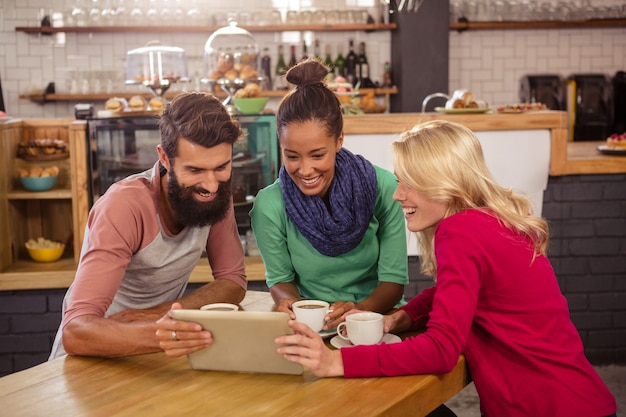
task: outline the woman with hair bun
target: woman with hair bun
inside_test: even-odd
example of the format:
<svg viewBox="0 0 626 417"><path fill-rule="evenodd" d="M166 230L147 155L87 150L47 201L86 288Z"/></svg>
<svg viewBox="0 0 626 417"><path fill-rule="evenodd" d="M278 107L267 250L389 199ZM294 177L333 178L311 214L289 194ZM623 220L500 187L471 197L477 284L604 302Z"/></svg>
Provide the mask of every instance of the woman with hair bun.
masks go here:
<svg viewBox="0 0 626 417"><path fill-rule="evenodd" d="M277 180L258 193L251 211L252 226L266 270L267 283L279 311L287 312L294 318L290 305L301 299L322 299L332 304L324 330L332 329L342 320L345 313L354 309L386 312L404 304L403 294L408 275L405 225L400 205L391 199L397 184L393 174L372 164L360 155L355 155L343 147L343 108L337 97L324 83L329 69L314 58L300 62L286 73L286 80L296 87L283 98L276 113L277 131L283 163Z"/></svg>

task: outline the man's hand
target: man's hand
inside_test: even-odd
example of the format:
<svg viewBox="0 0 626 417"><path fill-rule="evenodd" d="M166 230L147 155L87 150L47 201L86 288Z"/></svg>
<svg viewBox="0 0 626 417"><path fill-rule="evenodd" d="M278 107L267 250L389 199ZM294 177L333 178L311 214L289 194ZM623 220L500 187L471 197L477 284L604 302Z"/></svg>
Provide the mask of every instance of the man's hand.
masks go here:
<svg viewBox="0 0 626 417"><path fill-rule="evenodd" d="M155 334L161 348L170 357L177 357L186 355L200 350L210 346L213 340L212 335L209 331L203 330L203 327L198 323L176 320L171 317L170 310L156 322L157 329ZM172 310L183 308L180 303L173 303Z"/></svg>

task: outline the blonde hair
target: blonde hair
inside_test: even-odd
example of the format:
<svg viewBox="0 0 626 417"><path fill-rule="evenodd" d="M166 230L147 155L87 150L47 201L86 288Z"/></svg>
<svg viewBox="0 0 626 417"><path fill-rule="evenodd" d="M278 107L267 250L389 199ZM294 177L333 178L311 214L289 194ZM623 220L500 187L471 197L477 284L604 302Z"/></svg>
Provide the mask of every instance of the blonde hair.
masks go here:
<svg viewBox="0 0 626 417"><path fill-rule="evenodd" d="M479 140L471 130L461 124L438 120L415 125L412 129L403 133L400 139L392 143L395 173L400 180L430 199L448 204L445 217L467 209L482 209L493 212L500 221L507 227L529 237L534 244L535 254L545 254L548 243L548 226L546 220L533 215L533 208L528 198L496 183L486 165ZM434 235L437 224L417 233L421 254L422 272L427 275L435 276L437 265L434 253Z"/></svg>

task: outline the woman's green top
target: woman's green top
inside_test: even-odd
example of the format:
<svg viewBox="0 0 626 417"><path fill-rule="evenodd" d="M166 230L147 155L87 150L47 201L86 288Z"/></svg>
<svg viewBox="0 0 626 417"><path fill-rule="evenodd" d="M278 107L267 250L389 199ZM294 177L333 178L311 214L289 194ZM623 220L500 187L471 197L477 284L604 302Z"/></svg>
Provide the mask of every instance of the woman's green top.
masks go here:
<svg viewBox="0 0 626 417"><path fill-rule="evenodd" d="M408 284L408 265L405 221L400 204L391 199L398 184L393 174L375 165L378 187L375 210L363 239L357 247L347 253L334 257L325 256L318 252L298 230L287 216L279 180L258 192L250 214L256 241L265 265L267 286L271 287L280 282L295 282L300 293L304 298L324 300L330 302L339 301L351 301L357 303L368 297L380 282L389 282L404 285ZM397 306L406 303L403 298Z"/></svg>

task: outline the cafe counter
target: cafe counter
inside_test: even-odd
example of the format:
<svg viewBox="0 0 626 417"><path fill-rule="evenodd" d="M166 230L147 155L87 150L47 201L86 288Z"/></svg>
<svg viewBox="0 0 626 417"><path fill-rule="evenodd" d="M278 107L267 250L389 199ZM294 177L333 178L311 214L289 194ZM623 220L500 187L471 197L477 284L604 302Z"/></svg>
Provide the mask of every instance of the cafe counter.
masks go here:
<svg viewBox="0 0 626 417"><path fill-rule="evenodd" d="M516 114L465 114L409 113L376 114L346 117L344 128L346 134L344 144L348 149L364 155L374 163L388 169L393 170L389 144L399 137L400 133L420 122L439 119L461 123L475 131L483 146L488 165L497 180L504 185L525 192L534 203L537 213L541 214L543 195L549 176L558 176L582 174L611 174L626 173L626 157L602 155L596 148L603 142L568 142L567 113L558 111L539 111ZM43 263L37 271L29 265L29 271L21 271L17 267L9 273L0 273L0 291L66 288L72 283L76 267L72 260L61 260L68 265L56 265L53 269ZM246 269L250 281L263 281L265 272L261 257L246 257ZM207 282L212 279L210 268L204 258L192 273L191 282L198 283ZM86 219L86 213L79 218Z"/></svg>

